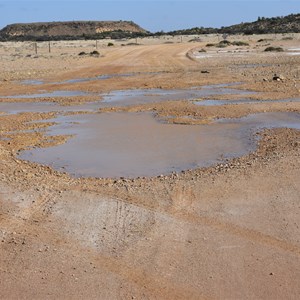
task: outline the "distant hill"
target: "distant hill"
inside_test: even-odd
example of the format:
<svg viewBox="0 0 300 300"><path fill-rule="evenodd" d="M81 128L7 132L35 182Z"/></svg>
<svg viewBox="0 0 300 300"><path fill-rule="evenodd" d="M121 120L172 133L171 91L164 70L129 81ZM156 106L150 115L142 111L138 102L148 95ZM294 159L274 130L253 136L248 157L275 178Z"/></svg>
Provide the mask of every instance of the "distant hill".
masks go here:
<svg viewBox="0 0 300 300"><path fill-rule="evenodd" d="M58 40L75 39L100 38L110 37L115 38L132 37L147 34L146 30L131 21L70 21L68 22L56 22L12 24L7 26L0 31L0 40Z"/></svg>
<svg viewBox="0 0 300 300"><path fill-rule="evenodd" d="M293 14L283 17L276 17L268 18L260 17L256 20L258 21L243 23L226 27L216 28L211 28L197 27L189 29L174 31L167 33L173 35L177 35L206 34L217 33L240 34L259 34L282 33L300 33L300 14Z"/></svg>
<svg viewBox="0 0 300 300"><path fill-rule="evenodd" d="M292 14L284 17L275 17L269 18L259 17L256 22L243 23L222 28L218 31L221 33L240 34L238 33L251 34L256 34L279 33L300 33L300 14Z"/></svg>
<svg viewBox="0 0 300 300"><path fill-rule="evenodd" d="M99 39L110 38L115 39L141 37L152 35L156 36L165 34L176 35L214 34L213 33L225 34L259 34L282 33L300 33L300 14L293 14L283 17L275 17L269 18L259 17L256 21L238 24L230 26L218 28L195 27L190 29L178 30L165 33L165 32L150 33L138 25L131 21L80 21L58 22L35 23L13 24L7 26L0 31L0 41L18 41L31 40L35 41L83 39Z"/></svg>

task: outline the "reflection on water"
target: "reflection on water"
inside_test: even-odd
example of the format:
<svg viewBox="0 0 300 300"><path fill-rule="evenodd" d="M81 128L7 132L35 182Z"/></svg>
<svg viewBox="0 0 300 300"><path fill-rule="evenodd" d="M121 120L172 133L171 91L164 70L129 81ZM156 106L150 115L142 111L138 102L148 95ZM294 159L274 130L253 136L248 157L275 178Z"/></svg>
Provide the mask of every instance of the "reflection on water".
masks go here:
<svg viewBox="0 0 300 300"><path fill-rule="evenodd" d="M90 114L71 116L61 116L55 119L60 124L50 128L49 135L73 134L76 136L70 139L67 143L50 148L26 150L21 153L20 158L48 165L60 170L61 168L77 176L114 177L128 177L151 176L211 165L217 163L221 157L226 158L241 156L255 149L255 141L252 133L262 128L285 127L300 129L300 115L295 113L262 113L238 119L222 120L210 125L185 125L163 124L154 119L150 113L104 113L102 114Z"/></svg>

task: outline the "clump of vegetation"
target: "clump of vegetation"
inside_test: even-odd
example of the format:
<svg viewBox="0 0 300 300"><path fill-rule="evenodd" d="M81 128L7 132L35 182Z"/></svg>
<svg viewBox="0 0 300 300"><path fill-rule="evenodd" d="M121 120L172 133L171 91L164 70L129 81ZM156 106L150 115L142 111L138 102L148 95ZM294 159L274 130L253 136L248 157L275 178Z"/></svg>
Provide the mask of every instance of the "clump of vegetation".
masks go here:
<svg viewBox="0 0 300 300"><path fill-rule="evenodd" d="M219 42L219 44L230 45L231 43L232 42L225 40L223 40Z"/></svg>
<svg viewBox="0 0 300 300"><path fill-rule="evenodd" d="M212 43L208 43L206 46L207 47L211 47L224 48L231 45L238 46L249 46L249 43L242 41L235 41L231 42L227 40L224 40L220 41L220 42L216 44Z"/></svg>
<svg viewBox="0 0 300 300"><path fill-rule="evenodd" d="M293 37L283 37L282 40L293 40Z"/></svg>
<svg viewBox="0 0 300 300"><path fill-rule="evenodd" d="M200 49L198 52L200 53L207 52L205 49Z"/></svg>
<svg viewBox="0 0 300 300"><path fill-rule="evenodd" d="M94 56L98 56L101 54L96 50L93 51L89 53L91 54L89 55Z"/></svg>
<svg viewBox="0 0 300 300"><path fill-rule="evenodd" d="M224 40L220 41L218 44L214 45L218 48L224 48L231 45L231 42L226 40Z"/></svg>
<svg viewBox="0 0 300 300"><path fill-rule="evenodd" d="M83 51L78 54L80 56L88 56L86 55L94 56L98 56L101 54L96 50L93 51L89 53L87 53Z"/></svg>
<svg viewBox="0 0 300 300"><path fill-rule="evenodd" d="M140 45L139 43L135 43L131 42L132 43L127 43L127 46L131 46Z"/></svg>
<svg viewBox="0 0 300 300"><path fill-rule="evenodd" d="M217 48L224 48L228 46L228 44L220 43L219 43L215 45Z"/></svg>
<svg viewBox="0 0 300 300"><path fill-rule="evenodd" d="M280 47L275 47L271 46L269 47L268 47L263 51L268 52L283 52L284 50L284 49Z"/></svg>
<svg viewBox="0 0 300 300"><path fill-rule="evenodd" d="M115 45L111 42L109 42L107 46L110 47L114 46Z"/></svg>
<svg viewBox="0 0 300 300"><path fill-rule="evenodd" d="M265 42L272 41L272 39L258 39L260 40L256 41L260 43L261 42Z"/></svg>
<svg viewBox="0 0 300 300"><path fill-rule="evenodd" d="M249 46L249 43L242 41L234 41L230 44L237 46Z"/></svg>
<svg viewBox="0 0 300 300"><path fill-rule="evenodd" d="M201 42L203 41L199 38L194 38L188 41L189 42Z"/></svg>

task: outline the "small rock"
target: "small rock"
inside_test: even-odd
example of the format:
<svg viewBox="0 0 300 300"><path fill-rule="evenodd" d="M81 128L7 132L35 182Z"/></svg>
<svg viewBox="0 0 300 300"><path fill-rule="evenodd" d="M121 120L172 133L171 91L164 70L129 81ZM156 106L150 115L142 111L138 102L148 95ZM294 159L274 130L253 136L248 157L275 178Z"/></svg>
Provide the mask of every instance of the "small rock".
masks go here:
<svg viewBox="0 0 300 300"><path fill-rule="evenodd" d="M274 74L273 79L275 81L281 81L285 80L285 77L281 75Z"/></svg>

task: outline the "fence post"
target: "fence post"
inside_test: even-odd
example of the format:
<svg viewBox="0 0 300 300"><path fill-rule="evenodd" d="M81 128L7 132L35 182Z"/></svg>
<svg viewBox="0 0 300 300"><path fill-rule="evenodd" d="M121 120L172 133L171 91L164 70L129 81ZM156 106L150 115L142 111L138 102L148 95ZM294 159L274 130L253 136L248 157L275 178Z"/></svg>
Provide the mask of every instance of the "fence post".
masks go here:
<svg viewBox="0 0 300 300"><path fill-rule="evenodd" d="M49 53L51 53L51 44L49 40L48 45Z"/></svg>

